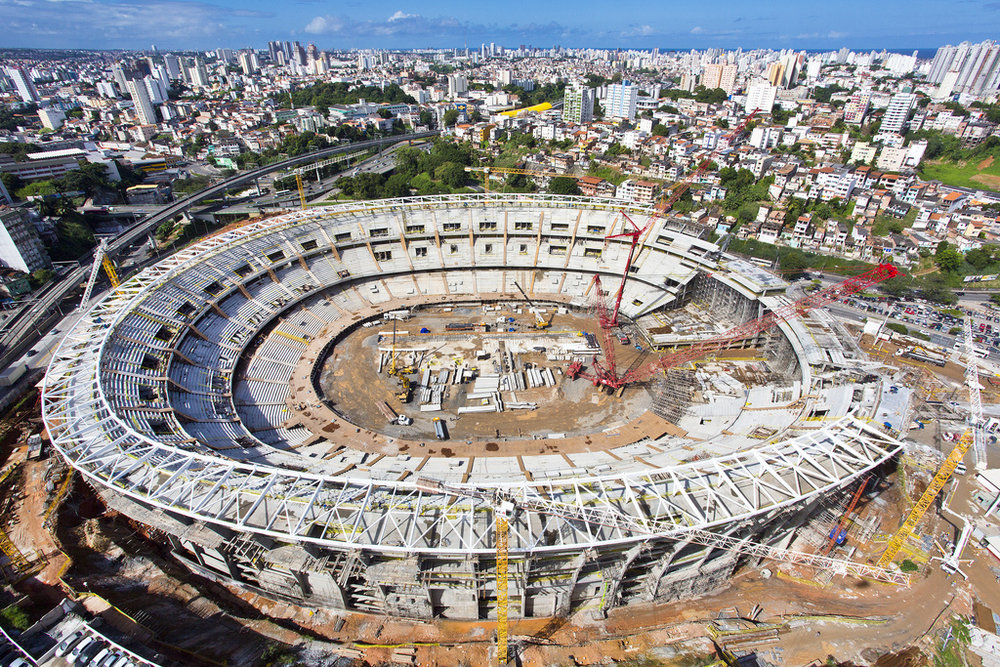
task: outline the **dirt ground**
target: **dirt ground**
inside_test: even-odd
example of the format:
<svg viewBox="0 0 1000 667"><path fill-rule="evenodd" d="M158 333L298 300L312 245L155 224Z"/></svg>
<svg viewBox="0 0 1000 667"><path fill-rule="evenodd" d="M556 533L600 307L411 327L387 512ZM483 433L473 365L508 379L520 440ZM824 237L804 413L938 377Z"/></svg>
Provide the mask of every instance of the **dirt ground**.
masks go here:
<svg viewBox="0 0 1000 667"><path fill-rule="evenodd" d="M563 342L580 343L579 332L594 329L593 317L573 313L555 314L550 328L540 332L533 328L534 317L525 312L519 315L511 311L492 312L487 319L479 308L456 308L449 313L435 307L416 312L412 318L397 324L396 348L399 367L422 361L416 372L407 375L416 388L425 369L430 369L435 376L443 369L454 369L457 361L483 374L500 372L496 353L478 361L476 353L500 340L496 332L442 335L447 324L493 320L499 315L515 318L515 332L502 334L506 349L522 349L514 354L518 365L551 369L557 386L530 388L516 392L516 401L535 403L537 410L507 410L503 412L457 414L459 407L476 403L467 399L473 383L450 385L440 412L421 412L416 398L405 404L396 397L399 382L388 374L388 365L378 373L380 350L392 349L392 323L353 331L340 342L325 364L321 381L326 397L351 421L369 430L410 439L434 439L433 417L446 419L451 438L459 441L504 438L529 438L536 434L563 433L571 436L599 432L611 426L627 422L648 410L651 400L644 387L629 388L620 399L597 389L585 379L571 380L562 374L569 361L547 359ZM615 340L614 345L621 369L627 368L650 356ZM375 404L385 400L393 409L414 419L414 424L404 427L389 424ZM510 401L512 392L503 391L504 401ZM428 328L432 334L419 335L421 328Z"/></svg>
<svg viewBox="0 0 1000 667"><path fill-rule="evenodd" d="M127 519L107 513L84 484L76 482L59 511L55 535L43 520L58 485L60 467L51 460L23 463L12 492L17 500L17 514L9 523L10 538L25 552L45 563L36 575L19 586L35 599L53 601L74 590L92 605L112 604L133 616L172 665L259 665L269 647L298 649L304 664L332 664L333 654L358 655L361 664L374 665L399 660L400 650L413 653L412 665L488 665L493 649L495 623L450 621L420 622L362 614L307 609L262 598L247 591L223 586L191 574L170 557L161 536L141 534ZM774 638L752 645L776 664L805 666L824 662L828 656L870 665L884 652L929 647L940 638L937 631L954 614L970 615L974 600L1000 612L1000 569L992 557L971 547L966 551L968 580L943 572L911 543L906 554L922 564L909 589L836 576L827 584L811 569L764 563L772 572L766 578L759 569L743 569L723 590L667 604L646 604L611 610L606 619L585 608L568 619L512 620L512 649L523 665L593 665L636 659L662 665L696 664L711 653L710 627L716 618L745 616L758 604L762 610L756 621L778 627ZM882 500L860 507L859 522L874 513L882 514L882 532L858 546L853 560L876 559L886 536L929 480L934 466L906 464L904 476L896 472ZM949 506L971 513L972 475L957 479ZM955 529L938 515L928 515L920 530L935 536L950 535ZM950 449L933 427L911 433L913 438L940 450ZM6 430L6 454L15 461L24 454ZM951 369L945 369L944 379L951 380ZM18 423L32 423L21 414Z"/></svg>

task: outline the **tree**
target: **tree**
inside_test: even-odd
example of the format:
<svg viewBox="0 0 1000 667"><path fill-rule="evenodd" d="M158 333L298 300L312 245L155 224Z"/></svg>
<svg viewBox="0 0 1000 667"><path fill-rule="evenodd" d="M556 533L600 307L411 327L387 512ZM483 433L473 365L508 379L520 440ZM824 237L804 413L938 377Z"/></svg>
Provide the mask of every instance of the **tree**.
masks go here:
<svg viewBox="0 0 1000 667"><path fill-rule="evenodd" d="M949 272L953 272L958 270L962 264L963 260L962 254L954 248L946 248L944 251L936 255L935 262L941 269Z"/></svg>
<svg viewBox="0 0 1000 667"><path fill-rule="evenodd" d="M402 174L394 174L387 179L383 189L383 196L393 198L406 197L410 195L410 187L408 178Z"/></svg>
<svg viewBox="0 0 1000 667"><path fill-rule="evenodd" d="M453 188L458 188L464 186L466 181L466 173L462 165L454 162L446 162L436 168L434 174L436 179Z"/></svg>
<svg viewBox="0 0 1000 667"><path fill-rule="evenodd" d="M981 271L987 268L994 261L991 252L986 248L975 248L966 253L965 260L974 268Z"/></svg>
<svg viewBox="0 0 1000 667"><path fill-rule="evenodd" d="M652 136L668 136L668 127L660 123L658 123L653 126L652 131Z"/></svg>
<svg viewBox="0 0 1000 667"><path fill-rule="evenodd" d="M460 115L458 110L454 109L448 109L444 114L443 119L443 123L445 127L450 127L455 125Z"/></svg>
<svg viewBox="0 0 1000 667"><path fill-rule="evenodd" d="M553 177L549 183L548 190L550 193L564 195L580 195L581 193L576 179L568 177Z"/></svg>
<svg viewBox="0 0 1000 667"><path fill-rule="evenodd" d="M808 269L808 262L804 252L797 250L791 250L783 255L780 260L780 266L787 278L793 279L801 277L805 269Z"/></svg>
<svg viewBox="0 0 1000 667"><path fill-rule="evenodd" d="M25 186L25 182L18 176L14 174L5 172L0 174L0 180L9 194L14 197L16 192L23 188Z"/></svg>
<svg viewBox="0 0 1000 667"><path fill-rule="evenodd" d="M419 125L427 127L431 126L433 122L433 116L429 110L423 109L419 113L419 117L418 121Z"/></svg>

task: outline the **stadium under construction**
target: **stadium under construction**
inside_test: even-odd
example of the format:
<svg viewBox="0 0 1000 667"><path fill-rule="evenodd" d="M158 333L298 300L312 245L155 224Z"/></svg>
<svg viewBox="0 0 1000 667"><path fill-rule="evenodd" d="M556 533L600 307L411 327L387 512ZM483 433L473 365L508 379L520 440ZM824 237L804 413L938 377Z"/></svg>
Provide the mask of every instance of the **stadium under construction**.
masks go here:
<svg viewBox="0 0 1000 667"><path fill-rule="evenodd" d="M43 416L53 444L114 509L162 533L178 560L202 575L293 604L419 618L492 619L499 613L536 618L682 598L726 585L735 571L779 550L808 550L825 540L827 509L869 476L878 477L901 448L888 426L905 423L905 399L882 380L848 331L822 309L805 309L728 340L720 334L790 306L789 283L719 249L702 227L622 201L545 195L476 194L392 199L315 208L257 221L204 239L135 276L97 303L66 336L50 365L43 391ZM725 341L705 356L672 366L658 360L711 339ZM627 217L643 234L623 235ZM604 327L611 307L618 324Z"/></svg>

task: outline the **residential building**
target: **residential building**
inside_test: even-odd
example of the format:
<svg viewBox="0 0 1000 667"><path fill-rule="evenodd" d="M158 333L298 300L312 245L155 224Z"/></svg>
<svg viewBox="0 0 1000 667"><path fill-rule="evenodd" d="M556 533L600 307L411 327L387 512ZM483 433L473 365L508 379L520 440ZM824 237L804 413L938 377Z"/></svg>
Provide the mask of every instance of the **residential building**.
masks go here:
<svg viewBox="0 0 1000 667"><path fill-rule="evenodd" d="M777 88L764 80L757 80L750 84L746 96L745 109L749 112L756 110L762 114L767 114L771 113L777 94Z"/></svg>
<svg viewBox="0 0 1000 667"><path fill-rule="evenodd" d="M466 95L468 90L468 83L465 75L456 73L448 75L448 94L450 98L462 97Z"/></svg>
<svg viewBox="0 0 1000 667"><path fill-rule="evenodd" d="M132 99L140 124L145 125L155 125L158 121L156 114L144 81L140 80L129 79L125 82L127 90Z"/></svg>
<svg viewBox="0 0 1000 667"><path fill-rule="evenodd" d="M862 91L852 94L844 108L844 122L847 123L861 125L869 109L871 95L870 91Z"/></svg>
<svg viewBox="0 0 1000 667"><path fill-rule="evenodd" d="M616 197L630 200L639 203L652 203L658 190L658 185L654 182L639 180L627 179L617 187Z"/></svg>
<svg viewBox="0 0 1000 667"><path fill-rule="evenodd" d="M567 88L564 93L564 100L562 116L563 120L567 122L573 122L579 124L584 124L589 122L593 119L594 103L594 93L593 89L581 86L573 86Z"/></svg>
<svg viewBox="0 0 1000 667"><path fill-rule="evenodd" d="M0 207L0 263L9 268L28 273L51 266L51 261L28 216L27 212L20 208Z"/></svg>
<svg viewBox="0 0 1000 667"><path fill-rule="evenodd" d="M913 108L916 102L916 95L909 93L896 93L892 98L882 118L880 128L880 132L885 132L899 134L904 134L910 110Z"/></svg>
<svg viewBox="0 0 1000 667"><path fill-rule="evenodd" d="M608 86L605 102L605 116L631 121L635 117L638 94L638 87L633 85L628 81L624 81L620 84L612 84Z"/></svg>
<svg viewBox="0 0 1000 667"><path fill-rule="evenodd" d="M13 82L22 101L26 103L39 103L41 99L33 83L32 78L23 67L17 66L7 68L8 74Z"/></svg>
<svg viewBox="0 0 1000 667"><path fill-rule="evenodd" d="M52 107L45 107L38 110L38 115L44 127L54 131L60 129L66 117L62 110Z"/></svg>

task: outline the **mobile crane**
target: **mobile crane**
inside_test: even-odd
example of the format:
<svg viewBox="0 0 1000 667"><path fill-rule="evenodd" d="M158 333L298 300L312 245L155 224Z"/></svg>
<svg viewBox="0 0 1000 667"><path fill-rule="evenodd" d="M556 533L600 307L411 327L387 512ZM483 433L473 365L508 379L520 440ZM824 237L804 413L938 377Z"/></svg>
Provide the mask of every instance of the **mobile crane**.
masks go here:
<svg viewBox="0 0 1000 667"><path fill-rule="evenodd" d="M628 385L649 380L658 373L704 357L708 354L722 350L731 344L766 331L787 319L798 317L810 311L864 290L871 285L898 275L896 267L890 264L881 264L866 272L810 294L801 299L787 304L754 320L742 324L714 337L699 342L686 349L673 352L642 366L619 375L615 372L613 360L606 357L608 363L602 364L595 360L593 372L584 372L582 362L573 361L567 369L567 375L573 379L580 377L588 379L596 386L603 386L616 390Z"/></svg>
<svg viewBox="0 0 1000 667"><path fill-rule="evenodd" d="M554 318L555 312L554 308L552 313L547 320L544 318L539 309L516 281L513 283L528 304L530 312L532 312L536 319L535 328L540 330L549 328Z"/></svg>

